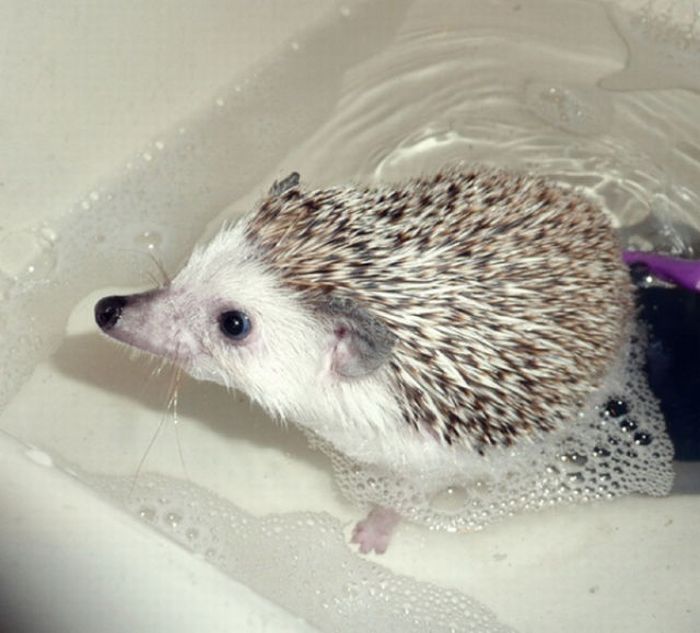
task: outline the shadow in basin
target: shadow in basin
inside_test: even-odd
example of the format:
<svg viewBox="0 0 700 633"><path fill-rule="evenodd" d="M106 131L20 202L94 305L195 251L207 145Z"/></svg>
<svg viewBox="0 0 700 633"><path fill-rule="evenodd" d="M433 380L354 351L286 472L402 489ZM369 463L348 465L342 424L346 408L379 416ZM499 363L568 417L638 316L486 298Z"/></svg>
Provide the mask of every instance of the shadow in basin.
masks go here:
<svg viewBox="0 0 700 633"><path fill-rule="evenodd" d="M51 362L56 371L82 383L91 385L134 401L139 405L161 415L166 411L173 371L170 367L157 374L160 360L146 357L134 359L127 348L117 345L95 333L68 337L53 356ZM311 464L320 470L327 471L331 468L328 460L323 454L310 448L304 434L294 426L283 428L239 392L230 392L216 384L196 381L183 375L178 398L178 414L200 422L224 437L240 440L262 447L276 447Z"/></svg>

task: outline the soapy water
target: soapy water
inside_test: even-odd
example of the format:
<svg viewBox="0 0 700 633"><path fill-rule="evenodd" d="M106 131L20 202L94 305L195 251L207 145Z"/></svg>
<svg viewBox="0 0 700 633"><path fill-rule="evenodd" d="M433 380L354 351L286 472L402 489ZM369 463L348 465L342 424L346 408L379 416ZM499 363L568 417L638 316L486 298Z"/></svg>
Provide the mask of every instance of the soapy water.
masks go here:
<svg viewBox="0 0 700 633"><path fill-rule="evenodd" d="M634 333L626 347L622 350L617 364L577 417L561 430L550 434L542 441L520 444L510 449L493 451L482 458L465 460L464 470L444 473L441 484L431 472L426 478L401 476L370 465L354 463L328 445L318 441L319 448L330 455L339 486L348 497L363 505L384 504L396 509L404 516L429 528L453 531L473 531L518 513L545 509L564 503L583 503L636 493L662 495L669 494L673 481L673 448L666 433L664 421L657 404L647 385L643 369L645 340L642 334Z"/></svg>
<svg viewBox="0 0 700 633"><path fill-rule="evenodd" d="M13 369L0 380L0 407L10 401L38 363L61 345L66 317L78 300L92 290L109 285L151 285L152 255L172 272L199 237L245 209L277 178L297 170L308 185L386 182L429 171L459 159L530 171L579 188L608 211L630 245L636 240L680 254L693 254L690 227L700 229L700 97L697 92L696 15L681 17L676 5L632 3L632 10L585 1L508 0L472 3L466 13L462 2L351 3L268 64L239 79L200 113L144 148L124 166L116 181L95 187L54 225L0 233L0 241L21 251L24 257L0 257L1 366ZM426 622L438 623L430 630L505 631L486 610L464 597L394 576L359 560L346 549L337 521L316 515L281 515L256 520L196 484L142 472L134 484L111 473L85 472L81 478L157 529L327 631L379 628L361 619L381 602L393 624L381 630L426 630ZM671 482L671 450L655 405L639 377L639 346L624 351L633 361L619 366L579 420L545 446L498 459L467 476L449 478L439 490L422 490L419 482L396 481L332 454L343 492L362 503L392 496L408 517L431 526L453 530L476 529L511 514L563 502L596 500L632 492L667 493ZM49 420L42 449L50 455L55 424L70 438L70 411L65 423ZM318 569L327 561L316 598L302 574ZM256 567L262 552L269 553L273 571ZM693 25L679 40L678 21Z"/></svg>
<svg viewBox="0 0 700 633"><path fill-rule="evenodd" d="M493 613L473 600L456 591L440 588L392 573L379 565L357 557L345 544L341 523L329 515L314 513L273 515L257 518L192 483L150 474L140 477L134 490L130 479L87 475L86 480L105 495L118 501L143 521L263 595L274 594L274 601L293 612L304 614L319 630L341 633L354 633L359 630L452 633L508 633L513 630L498 622Z"/></svg>

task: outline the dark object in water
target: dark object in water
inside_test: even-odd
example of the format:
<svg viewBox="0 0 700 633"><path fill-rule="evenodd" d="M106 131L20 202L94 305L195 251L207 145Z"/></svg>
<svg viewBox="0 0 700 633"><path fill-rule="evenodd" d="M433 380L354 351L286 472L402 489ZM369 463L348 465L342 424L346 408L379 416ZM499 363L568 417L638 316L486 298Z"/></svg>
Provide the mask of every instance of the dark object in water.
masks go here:
<svg viewBox="0 0 700 633"><path fill-rule="evenodd" d="M639 316L648 327L649 336L646 369L650 387L660 401L661 409L666 419L668 431L675 448L675 459L700 461L700 293L681 288L639 287L638 294Z"/></svg>

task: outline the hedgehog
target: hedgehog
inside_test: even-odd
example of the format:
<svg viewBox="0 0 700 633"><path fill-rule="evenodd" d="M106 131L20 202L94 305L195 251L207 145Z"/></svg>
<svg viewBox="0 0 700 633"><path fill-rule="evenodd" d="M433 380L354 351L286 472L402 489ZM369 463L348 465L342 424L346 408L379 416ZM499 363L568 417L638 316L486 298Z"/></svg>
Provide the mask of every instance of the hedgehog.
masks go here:
<svg viewBox="0 0 700 633"><path fill-rule="evenodd" d="M546 435L570 422L605 376L624 341L633 308L633 287L612 225L601 209L576 191L538 177L478 166L446 169L396 185L305 190L296 172L274 184L253 210L225 226L208 244L197 247L172 281L145 293L104 297L95 306L96 323L109 337L173 362L196 379L209 380L243 392L279 420L291 420L350 459L409 476L430 472ZM390 507L376 507L356 527L352 538L363 552L385 550L399 515Z"/></svg>

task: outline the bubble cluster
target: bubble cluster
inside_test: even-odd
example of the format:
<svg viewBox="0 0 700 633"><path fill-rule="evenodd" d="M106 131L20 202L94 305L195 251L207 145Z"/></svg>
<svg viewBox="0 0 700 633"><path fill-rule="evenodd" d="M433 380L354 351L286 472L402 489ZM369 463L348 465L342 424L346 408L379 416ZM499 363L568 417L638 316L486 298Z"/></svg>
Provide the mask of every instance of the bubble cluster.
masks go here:
<svg viewBox="0 0 700 633"><path fill-rule="evenodd" d="M28 285L48 281L54 274L57 263L57 256L55 248L56 235L51 228L43 225L36 228L22 229L6 231L0 230L0 276L18 285Z"/></svg>
<svg viewBox="0 0 700 633"><path fill-rule="evenodd" d="M700 75L697 71L697 57L700 52L700 16L694 8L695 2L672 2L668 0L647 1L632 11L624 10L615 3L609 3L606 8L612 25L627 47L627 58L625 68L601 80L600 86L610 90L642 90L680 88L696 92L700 91Z"/></svg>
<svg viewBox="0 0 700 633"><path fill-rule="evenodd" d="M232 504L191 483L159 475L143 474L134 485L128 479L105 476L87 476L89 483L128 508L134 515L179 544L276 603L301 616L321 630L337 633L354 633L358 631L400 631L404 633L508 633L513 630L498 622L494 614L475 601L458 592L394 574L381 566L358 556L347 546L340 521L325 514L299 513L253 517ZM320 553L311 558L309 552Z"/></svg>
<svg viewBox="0 0 700 633"><path fill-rule="evenodd" d="M585 90L581 88L554 85L538 82L531 82L526 85L524 93L525 104L533 113L546 122L565 131L582 135L594 135L603 133L610 127L613 112L610 100L605 93L601 91Z"/></svg>
<svg viewBox="0 0 700 633"><path fill-rule="evenodd" d="M358 503L394 507L405 517L434 529L467 531L476 530L520 512L539 510L560 504L590 502L636 493L664 495L669 493L673 480L673 451L658 404L648 388L643 372L645 338L641 332L633 334L612 371L578 416L559 431L513 448L492 449L486 456L466 455L460 469L450 468L444 473L413 477L399 476L371 465L354 463L327 444L314 440L331 458L338 483L347 497Z"/></svg>

